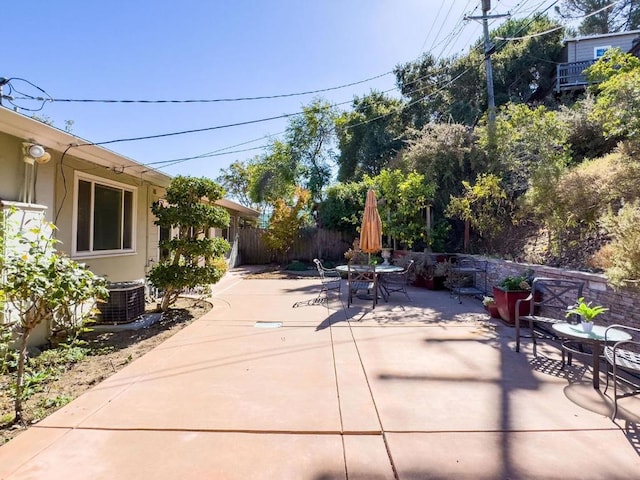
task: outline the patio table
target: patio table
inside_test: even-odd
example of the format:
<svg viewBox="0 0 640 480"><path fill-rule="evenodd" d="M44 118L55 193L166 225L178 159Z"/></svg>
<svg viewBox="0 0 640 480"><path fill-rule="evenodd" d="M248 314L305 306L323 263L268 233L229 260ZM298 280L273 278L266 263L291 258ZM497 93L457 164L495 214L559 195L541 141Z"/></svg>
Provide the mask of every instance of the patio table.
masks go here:
<svg viewBox="0 0 640 480"><path fill-rule="evenodd" d="M552 328L558 336L570 340L563 342L563 349L571 353L576 353L580 354L584 353L575 349L570 346L571 342L575 343L588 344L591 346L592 353L593 389L599 389L599 383L600 359L605 341L604 333L607 327L605 326L594 325L591 332L585 332L582 328L580 324L562 323L552 324ZM607 343L614 343L619 341L630 340L631 336L625 332L615 329L610 329L607 336Z"/></svg>
<svg viewBox="0 0 640 480"><path fill-rule="evenodd" d="M374 274L378 277L388 273L396 273L401 272L404 270L402 267L394 265L376 265ZM338 272L347 274L349 270L349 265L339 265L335 267ZM378 283L378 289L382 297L387 301L388 297L385 293L384 289L379 280ZM351 269L357 272L359 268L363 271L369 267L362 265L352 265Z"/></svg>

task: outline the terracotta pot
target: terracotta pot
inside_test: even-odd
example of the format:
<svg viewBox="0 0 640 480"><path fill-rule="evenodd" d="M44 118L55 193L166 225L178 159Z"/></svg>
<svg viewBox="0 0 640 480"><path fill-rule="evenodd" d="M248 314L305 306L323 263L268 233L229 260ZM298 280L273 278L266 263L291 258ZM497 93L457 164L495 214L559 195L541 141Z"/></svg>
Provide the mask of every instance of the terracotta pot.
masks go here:
<svg viewBox="0 0 640 480"><path fill-rule="evenodd" d="M427 289L434 290L440 290L444 289L444 283L445 277L439 276L435 276L437 277L431 277L425 278L425 286Z"/></svg>
<svg viewBox="0 0 640 480"><path fill-rule="evenodd" d="M426 288L426 278L420 275L416 275L414 280L413 283L414 286L419 287Z"/></svg>
<svg viewBox="0 0 640 480"><path fill-rule="evenodd" d="M500 315L497 305L493 303L485 306L485 307L491 318L501 318Z"/></svg>
<svg viewBox="0 0 640 480"><path fill-rule="evenodd" d="M495 286L493 288L493 296L501 319L508 325L515 326L516 301L520 299L524 299L529 296L529 291L522 290L512 291L507 291L499 287ZM521 316L528 314L530 307L529 302L521 302L519 312Z"/></svg>

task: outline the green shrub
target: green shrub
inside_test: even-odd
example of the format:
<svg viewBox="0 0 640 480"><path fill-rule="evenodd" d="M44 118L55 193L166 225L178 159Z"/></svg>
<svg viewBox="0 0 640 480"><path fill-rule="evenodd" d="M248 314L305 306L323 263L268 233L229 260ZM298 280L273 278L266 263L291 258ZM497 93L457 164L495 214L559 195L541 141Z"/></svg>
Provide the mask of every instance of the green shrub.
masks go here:
<svg viewBox="0 0 640 480"><path fill-rule="evenodd" d="M626 287L640 289L640 199L623 206L617 214L610 213L606 218L604 224L612 239L609 249L609 258L611 265L604 271L610 284L617 288Z"/></svg>
<svg viewBox="0 0 640 480"><path fill-rule="evenodd" d="M294 271L306 271L308 268L306 263L299 261L293 261L287 265L285 269L287 270Z"/></svg>

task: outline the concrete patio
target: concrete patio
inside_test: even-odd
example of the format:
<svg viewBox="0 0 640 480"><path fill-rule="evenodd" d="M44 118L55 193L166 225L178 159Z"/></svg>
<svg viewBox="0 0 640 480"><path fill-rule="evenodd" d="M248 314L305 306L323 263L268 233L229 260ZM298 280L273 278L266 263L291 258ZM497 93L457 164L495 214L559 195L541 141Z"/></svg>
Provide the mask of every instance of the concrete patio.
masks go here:
<svg viewBox="0 0 640 480"><path fill-rule="evenodd" d="M246 279L242 269L230 272L214 290L212 310L143 357L0 448L0 479L312 479L567 479L628 479L640 477L640 397L621 400L618 420L610 421L611 398L591 387L591 370L578 360L562 371L559 352L553 345L544 345L535 359L526 339L522 353L514 353L514 330L488 317L478 300L463 297L461 305L446 292L410 288L411 302L399 294L371 309L370 301L358 300L347 312L345 299L330 294L329 303L314 303L320 280L313 278L280 280Z"/></svg>

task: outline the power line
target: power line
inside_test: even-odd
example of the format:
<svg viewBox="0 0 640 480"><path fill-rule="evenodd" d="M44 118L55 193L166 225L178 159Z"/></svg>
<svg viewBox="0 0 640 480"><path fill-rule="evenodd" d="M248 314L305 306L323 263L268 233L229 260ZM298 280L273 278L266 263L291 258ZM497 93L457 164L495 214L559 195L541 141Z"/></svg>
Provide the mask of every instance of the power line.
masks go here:
<svg viewBox="0 0 640 480"><path fill-rule="evenodd" d="M215 130L253 124L291 117L302 114L304 112L297 112L295 113L285 114L276 116L240 122L209 127L172 132L160 134L144 136L125 138L118 139L100 142L95 142L77 145L77 146L102 145L125 142L145 140L169 137Z"/></svg>
<svg viewBox="0 0 640 480"><path fill-rule="evenodd" d="M258 123L279 119L287 118L301 114L304 112L297 112L265 118L223 125L152 135L118 139L100 142L82 144L73 146L104 145L122 142L143 140L160 138L214 130ZM473 68L471 66L454 78L447 81L440 87L428 95L403 105L393 111L378 116L346 127L348 129L376 121L401 111L443 90L461 78ZM151 163L142 165L162 164L166 167L178 163L199 158L206 158L212 156L218 156L245 151L255 150L269 146L267 145L237 151L227 152L223 151L245 144L260 140L258 139L257 139L197 156ZM405 92L405 96L418 92L425 87L421 87L411 92ZM353 102L353 100L344 102L338 103L332 105L333 107ZM409 85L415 83L421 79L430 76L433 72L413 81ZM381 93L386 93L397 88L392 88ZM386 73L374 78L378 78L389 73ZM547 10L556 3L555 1ZM503 42L502 47L507 42ZM519 30L526 28L527 25Z"/></svg>
<svg viewBox="0 0 640 480"><path fill-rule="evenodd" d="M105 142L99 142L85 145L103 145L113 143L151 139L213 130L268 121L278 119L286 118L302 114L304 112L298 112L267 118L211 127L147 136L113 140ZM440 92L468 73L474 67L469 67L454 78L447 81L440 87L427 96L415 100L403 105L392 111L364 121L356 124L346 126L345 129L350 129L376 121L399 112L422 101L427 98ZM181 162L199 158L204 158L208 156L219 156L218 151L214 151L215 155L209 155L197 156L193 158L189 157L166 162L182 163ZM518 29L518 32L522 31L533 23L540 14L536 14L529 22ZM419 92L423 87L404 94L406 96ZM502 44L496 47L496 51L504 47L508 43L502 40ZM350 103L351 101L332 104L332 107ZM545 11L551 8L558 1L555 1L545 9ZM422 78L426 78L428 75L424 76L411 82L411 84L415 83ZM249 149L247 151L266 147L266 146ZM382 92L385 93L395 89L395 88ZM228 149L234 147L225 147Z"/></svg>
<svg viewBox="0 0 640 480"><path fill-rule="evenodd" d="M439 17L443 7L445 3L444 0L440 3L440 6L437 13L434 18L429 29L429 31L421 47L420 52L421 53L423 52L428 40ZM434 41L437 40L437 35L434 39Z"/></svg>
<svg viewBox="0 0 640 480"><path fill-rule="evenodd" d="M337 90L369 82L393 73L393 71L389 71L384 73L362 80L332 87L308 91L260 96L250 96L227 98L203 99L158 99L154 100L132 99L83 99L61 98L54 98L48 95L48 98L33 96L19 92L24 97L17 97L13 99L41 101L46 102L88 103L109 103L140 104L177 104L200 103L210 103L233 102L262 100L302 96L320 93ZM29 83L46 94L43 90L28 82Z"/></svg>
<svg viewBox="0 0 640 480"><path fill-rule="evenodd" d="M520 37L495 37L496 39L508 41L527 40L525 39L533 38L545 35L556 31L565 28L564 26L559 26L546 31ZM616 5L620 0L615 2L608 5L589 14L582 16L576 17L572 17L573 20L581 19L585 19L595 15L612 7ZM556 2L550 6L553 6Z"/></svg>

